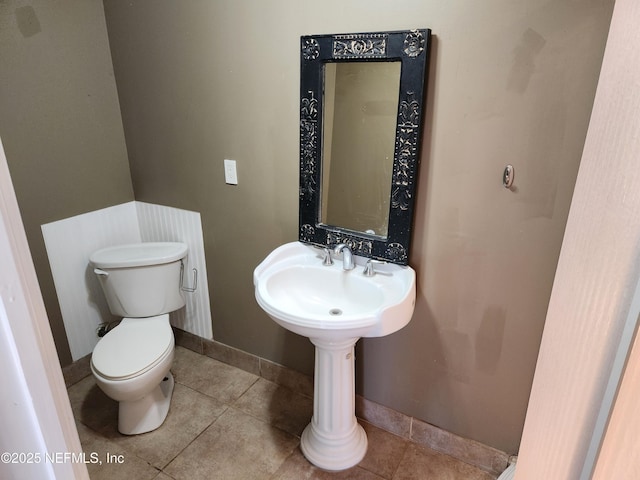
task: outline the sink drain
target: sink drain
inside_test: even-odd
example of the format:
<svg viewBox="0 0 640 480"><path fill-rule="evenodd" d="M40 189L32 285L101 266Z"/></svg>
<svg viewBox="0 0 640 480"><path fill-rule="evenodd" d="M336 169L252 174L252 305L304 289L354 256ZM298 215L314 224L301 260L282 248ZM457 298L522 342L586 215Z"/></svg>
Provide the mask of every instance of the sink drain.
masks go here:
<svg viewBox="0 0 640 480"><path fill-rule="evenodd" d="M329 314L333 316L338 316L342 314L343 313L341 309L337 308L334 308L329 310Z"/></svg>

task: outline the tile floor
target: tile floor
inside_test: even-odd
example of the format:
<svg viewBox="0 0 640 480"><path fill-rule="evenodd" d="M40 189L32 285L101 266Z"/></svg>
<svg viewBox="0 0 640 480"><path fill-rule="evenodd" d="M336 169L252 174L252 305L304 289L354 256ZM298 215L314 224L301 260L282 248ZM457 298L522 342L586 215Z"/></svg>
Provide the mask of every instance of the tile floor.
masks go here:
<svg viewBox="0 0 640 480"><path fill-rule="evenodd" d="M362 422L369 439L369 452L360 464L346 471L335 473L323 471L308 463L299 449L300 435L312 415L312 399L247 372L178 346L172 371L176 382L170 412L164 424L157 431L135 436L122 436L117 431L117 404L102 393L90 375L69 387L68 391L82 444L88 459L91 452L95 452L103 464L87 464L91 479L179 480L183 479L296 480L307 479L392 480L425 479L462 480L489 480L497 477L469 465ZM122 462L106 463L107 453Z"/></svg>

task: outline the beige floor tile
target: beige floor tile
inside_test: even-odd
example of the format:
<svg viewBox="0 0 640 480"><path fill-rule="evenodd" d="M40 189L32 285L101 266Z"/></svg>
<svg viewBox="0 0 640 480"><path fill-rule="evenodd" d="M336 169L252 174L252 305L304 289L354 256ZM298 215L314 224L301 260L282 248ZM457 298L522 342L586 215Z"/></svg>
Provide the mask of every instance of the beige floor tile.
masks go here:
<svg viewBox="0 0 640 480"><path fill-rule="evenodd" d="M236 408L259 418L293 435L299 436L311 420L313 412L313 399L299 394L287 388L261 378L232 405Z"/></svg>
<svg viewBox="0 0 640 480"><path fill-rule="evenodd" d="M68 389L68 393L70 400L73 413L76 420L89 427L95 431L100 432L111 429L117 424L118 407L118 403L105 395L96 384L93 376L88 376Z"/></svg>
<svg viewBox="0 0 640 480"><path fill-rule="evenodd" d="M402 459L409 444L409 441L391 433L385 431L366 422L360 421L368 437L368 449L364 459L360 462L359 466L380 476L386 479L392 479Z"/></svg>
<svg viewBox="0 0 640 480"><path fill-rule="evenodd" d="M134 453L156 467L162 469L223 413L227 407L204 395L176 382L169 413L164 423L156 430L140 435L126 436L119 433L116 426L108 430L103 430L103 434L117 444Z"/></svg>
<svg viewBox="0 0 640 480"><path fill-rule="evenodd" d="M172 462L164 469L165 473L178 480L218 479L229 480L254 480L269 479L300 442L297 438L258 419L230 407L201 435L193 442Z"/></svg>
<svg viewBox="0 0 640 480"><path fill-rule="evenodd" d="M327 480L495 480L496 476L363 422L369 441L368 453L359 465L342 472L326 472L309 463L299 450L299 436L311 418L313 407L309 397L208 357L177 347L173 371L176 384L169 414L163 425L153 432L135 436L123 436L117 432L117 403L103 394L91 375L68 388L68 392L84 451L89 455L94 451L102 463L87 465L92 480L108 479L175 480L187 479L292 480L310 479ZM107 454L122 456L123 463L107 463Z"/></svg>
<svg viewBox="0 0 640 480"><path fill-rule="evenodd" d="M329 472L318 468L311 464L304 456L298 447L282 465L270 480L381 480L384 478L373 473L358 466L343 471L335 472Z"/></svg>
<svg viewBox="0 0 640 480"><path fill-rule="evenodd" d="M174 480L173 478L168 475L162 472L158 474L159 475L152 480Z"/></svg>
<svg viewBox="0 0 640 480"><path fill-rule="evenodd" d="M210 397L177 383L175 385L169 413L162 426L151 432L139 435L128 436L120 434L117 430L118 403L105 395L97 386L92 376L68 389L75 418L111 442L137 455L161 470L166 465L221 414L228 408Z"/></svg>
<svg viewBox="0 0 640 480"><path fill-rule="evenodd" d="M254 383L258 380L258 376L223 363L206 356L201 355L181 347L176 347L176 354L172 371L176 382L180 383L207 395L224 404L231 404L236 400Z"/></svg>
<svg viewBox="0 0 640 480"><path fill-rule="evenodd" d="M450 480L495 480L496 476L483 471L477 468L448 456L416 444L410 443L396 473L393 477L393 480L422 480L427 479Z"/></svg>
<svg viewBox="0 0 640 480"><path fill-rule="evenodd" d="M159 471L147 462L85 426L77 422L77 426L83 450L86 456L87 467L91 480L128 480L133 479L140 480L155 479ZM118 462L113 460L118 458ZM97 462L93 463L94 458Z"/></svg>

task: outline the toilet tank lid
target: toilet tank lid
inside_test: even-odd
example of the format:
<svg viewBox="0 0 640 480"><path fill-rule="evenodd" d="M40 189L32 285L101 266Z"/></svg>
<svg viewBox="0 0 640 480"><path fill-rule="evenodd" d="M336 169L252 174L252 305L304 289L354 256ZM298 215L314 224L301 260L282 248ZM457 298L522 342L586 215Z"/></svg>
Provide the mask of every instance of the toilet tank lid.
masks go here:
<svg viewBox="0 0 640 480"><path fill-rule="evenodd" d="M93 253L90 257L90 262L94 267L103 268L114 268L133 267L153 265L169 263L182 259L187 255L188 247L185 243L179 242L144 242L141 243L121 245L104 248Z"/></svg>

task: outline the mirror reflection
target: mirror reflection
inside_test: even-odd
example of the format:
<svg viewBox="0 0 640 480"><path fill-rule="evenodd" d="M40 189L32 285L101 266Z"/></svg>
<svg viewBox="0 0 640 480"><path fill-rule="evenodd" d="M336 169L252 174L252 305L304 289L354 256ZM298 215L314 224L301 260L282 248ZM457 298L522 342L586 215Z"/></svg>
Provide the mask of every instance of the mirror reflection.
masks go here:
<svg viewBox="0 0 640 480"><path fill-rule="evenodd" d="M362 62L326 63L324 70L324 94L322 168L322 202L321 223L383 237L387 237L391 181L392 177L401 65L399 61L386 62Z"/></svg>

